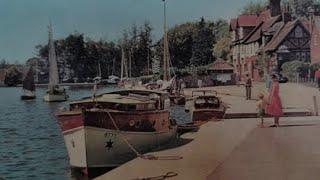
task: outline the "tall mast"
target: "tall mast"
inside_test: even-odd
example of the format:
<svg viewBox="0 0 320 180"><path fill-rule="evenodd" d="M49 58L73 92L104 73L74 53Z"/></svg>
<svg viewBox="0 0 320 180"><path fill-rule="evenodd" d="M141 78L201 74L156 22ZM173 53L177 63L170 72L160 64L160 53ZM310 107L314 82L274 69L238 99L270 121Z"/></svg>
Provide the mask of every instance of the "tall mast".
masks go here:
<svg viewBox="0 0 320 180"><path fill-rule="evenodd" d="M55 48L54 42L53 39L53 33L51 21L48 28L49 40L49 44L48 42L49 48L49 58L48 56L49 62L49 90L53 90L55 86L59 84L59 77L57 63Z"/></svg>
<svg viewBox="0 0 320 180"><path fill-rule="evenodd" d="M99 72L98 77L102 77L101 68L100 62L99 60L98 67L98 74Z"/></svg>
<svg viewBox="0 0 320 180"><path fill-rule="evenodd" d="M124 70L124 51L122 46L121 51L121 71L120 75L121 73L120 77L121 81L123 80Z"/></svg>
<svg viewBox="0 0 320 180"><path fill-rule="evenodd" d="M167 26L166 13L166 0L162 0L164 4L164 32L163 47L164 51L163 58L163 79L164 81L168 81L170 77L169 66L169 57L168 40Z"/></svg>
<svg viewBox="0 0 320 180"><path fill-rule="evenodd" d="M113 62L112 75L114 75L115 71L115 58L113 58Z"/></svg>
<svg viewBox="0 0 320 180"><path fill-rule="evenodd" d="M36 76L35 81L37 83L39 83L39 77L38 73L39 69L38 60L36 60L36 69L35 70L36 74L35 78Z"/></svg>

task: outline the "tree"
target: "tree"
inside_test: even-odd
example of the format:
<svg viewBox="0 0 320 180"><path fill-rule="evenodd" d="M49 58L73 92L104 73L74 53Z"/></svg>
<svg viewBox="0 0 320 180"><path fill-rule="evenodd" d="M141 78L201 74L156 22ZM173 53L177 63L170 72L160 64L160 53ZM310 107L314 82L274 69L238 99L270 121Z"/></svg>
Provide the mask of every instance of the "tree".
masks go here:
<svg viewBox="0 0 320 180"><path fill-rule="evenodd" d="M193 35L193 39L192 54L191 63L193 66L206 65L213 61L213 54L212 45L215 41L215 37L213 32L212 29L210 29L209 25L205 22L204 18L200 18L202 19L197 23L195 31Z"/></svg>
<svg viewBox="0 0 320 180"><path fill-rule="evenodd" d="M0 62L0 69L2 69L7 68L8 64L5 59L2 59Z"/></svg>
<svg viewBox="0 0 320 180"><path fill-rule="evenodd" d="M214 23L214 31L217 41L213 48L214 56L220 58L225 59L229 59L229 56L231 51L230 47L231 43L231 35L228 28L229 28L229 25L227 21L223 20L219 20Z"/></svg>
<svg viewBox="0 0 320 180"><path fill-rule="evenodd" d="M215 57L216 57L224 59L229 59L230 52L231 38L228 36L226 36L224 37L217 41L218 42L214 45L214 49L213 49Z"/></svg>
<svg viewBox="0 0 320 180"><path fill-rule="evenodd" d="M19 71L18 70L15 66L12 66L7 70L4 82L7 86L15 86L21 83L22 81L22 73Z"/></svg>
<svg viewBox="0 0 320 180"><path fill-rule="evenodd" d="M284 63L281 68L282 68L283 72L289 76L289 78L290 78L294 79L298 73L301 77L306 77L306 75L308 72L310 66L308 65L310 64L301 61L295 60L296 61L292 61Z"/></svg>
<svg viewBox="0 0 320 180"><path fill-rule="evenodd" d="M313 4L314 6L315 1L313 0L289 0L288 2L291 10L292 10L293 13L295 17L307 17L309 16L308 12L309 14L309 6L310 8Z"/></svg>
<svg viewBox="0 0 320 180"><path fill-rule="evenodd" d="M263 1L255 2L251 1L249 2L243 7L242 12L244 14L257 14L264 10L267 5L267 2L261 2Z"/></svg>

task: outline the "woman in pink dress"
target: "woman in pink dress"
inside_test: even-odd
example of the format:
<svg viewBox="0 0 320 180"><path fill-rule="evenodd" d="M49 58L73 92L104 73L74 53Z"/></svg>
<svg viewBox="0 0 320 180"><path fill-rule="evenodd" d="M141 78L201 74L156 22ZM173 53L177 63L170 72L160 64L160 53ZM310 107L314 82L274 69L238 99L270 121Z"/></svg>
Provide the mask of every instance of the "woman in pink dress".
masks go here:
<svg viewBox="0 0 320 180"><path fill-rule="evenodd" d="M271 87L269 91L269 103L266 108L266 113L274 117L274 121L275 125L273 126L278 127L279 125L279 119L282 114L283 116L282 105L281 100L279 94L279 84L278 79L276 75L272 75L272 83Z"/></svg>

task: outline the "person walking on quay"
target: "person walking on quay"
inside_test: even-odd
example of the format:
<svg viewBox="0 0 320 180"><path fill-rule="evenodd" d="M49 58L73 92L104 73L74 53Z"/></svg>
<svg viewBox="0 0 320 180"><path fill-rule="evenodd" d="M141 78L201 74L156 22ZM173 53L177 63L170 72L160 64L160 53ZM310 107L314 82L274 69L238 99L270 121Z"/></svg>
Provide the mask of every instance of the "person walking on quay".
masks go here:
<svg viewBox="0 0 320 180"><path fill-rule="evenodd" d="M279 84L277 76L274 73L272 76L272 83L269 92L268 104L266 108L266 113L271 116L274 117L274 125L270 126L273 127L277 127L280 125L279 122L280 117L283 113L282 109L282 105L279 93Z"/></svg>
<svg viewBox="0 0 320 180"><path fill-rule="evenodd" d="M318 88L320 91L320 67L315 73L315 77L317 81Z"/></svg>
<svg viewBox="0 0 320 180"><path fill-rule="evenodd" d="M245 87L246 91L246 100L251 100L251 92L252 84L252 80L249 76L249 74L247 74L246 77Z"/></svg>

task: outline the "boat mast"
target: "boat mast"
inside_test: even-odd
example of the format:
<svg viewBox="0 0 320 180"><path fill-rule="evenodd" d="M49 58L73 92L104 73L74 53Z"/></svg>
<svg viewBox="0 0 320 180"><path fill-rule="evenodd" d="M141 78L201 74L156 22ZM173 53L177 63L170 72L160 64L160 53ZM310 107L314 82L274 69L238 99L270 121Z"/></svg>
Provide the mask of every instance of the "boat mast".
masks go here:
<svg viewBox="0 0 320 180"><path fill-rule="evenodd" d="M50 21L48 29L49 39L48 46L49 44L49 58L48 56L49 62L49 85L48 87L50 91L53 91L56 85L57 86L59 83L59 77L57 63L56 56L55 47L53 39L53 34L52 25Z"/></svg>
<svg viewBox="0 0 320 180"><path fill-rule="evenodd" d="M39 79L38 70L39 69L38 60L36 60L36 66L35 73L36 71L35 82L38 83L39 83Z"/></svg>
<svg viewBox="0 0 320 180"><path fill-rule="evenodd" d="M115 58L113 58L113 62L112 75L114 75L115 69Z"/></svg>
<svg viewBox="0 0 320 180"><path fill-rule="evenodd" d="M99 60L98 67L98 74L99 72L98 77L102 77L101 68L100 62Z"/></svg>
<svg viewBox="0 0 320 180"><path fill-rule="evenodd" d="M163 58L163 80L165 81L169 81L170 76L169 61L169 56L168 39L167 27L166 12L166 0L162 0L164 4L164 29L163 46L163 51L164 49Z"/></svg>
<svg viewBox="0 0 320 180"><path fill-rule="evenodd" d="M123 76L124 72L123 73L124 69L124 51L122 46L121 51L121 67L120 78L121 82L123 80Z"/></svg>

